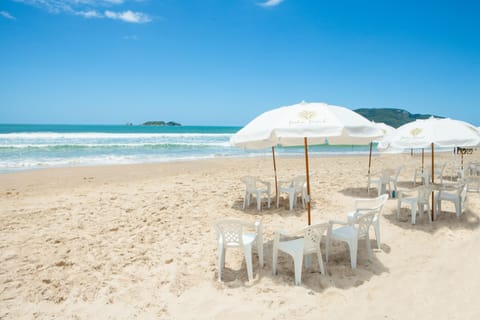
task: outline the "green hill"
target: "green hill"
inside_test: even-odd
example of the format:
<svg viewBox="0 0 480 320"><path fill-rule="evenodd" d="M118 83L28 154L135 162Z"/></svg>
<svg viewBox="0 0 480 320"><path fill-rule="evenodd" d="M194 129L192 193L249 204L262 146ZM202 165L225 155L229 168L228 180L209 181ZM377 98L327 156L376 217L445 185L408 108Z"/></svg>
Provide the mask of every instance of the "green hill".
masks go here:
<svg viewBox="0 0 480 320"><path fill-rule="evenodd" d="M417 119L426 119L434 115L426 114L412 114L406 110L393 108L362 108L354 110L354 111L360 114L368 119L372 121L385 123L393 127L397 128L402 125L409 122L414 121ZM443 118L435 115L434 117Z"/></svg>

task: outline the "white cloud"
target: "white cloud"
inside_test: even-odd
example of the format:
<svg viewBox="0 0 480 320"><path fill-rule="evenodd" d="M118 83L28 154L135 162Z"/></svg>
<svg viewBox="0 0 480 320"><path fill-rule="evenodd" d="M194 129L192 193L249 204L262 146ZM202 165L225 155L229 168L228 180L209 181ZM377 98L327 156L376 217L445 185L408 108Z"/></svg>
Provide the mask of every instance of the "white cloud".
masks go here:
<svg viewBox="0 0 480 320"><path fill-rule="evenodd" d="M278 5L282 2L284 1L282 0L267 0L266 2L260 3L259 4L260 6L267 7L273 7Z"/></svg>
<svg viewBox="0 0 480 320"><path fill-rule="evenodd" d="M72 14L77 16L81 16L85 18L106 18L118 20L129 23L147 23L152 21L149 15L141 12L135 12L131 10L128 10L121 12L110 10L105 10L104 13L99 12L100 7L101 8L109 9L120 5L124 6L127 1L125 0L14 0L14 1L37 7L42 8L53 14L59 14L63 13ZM135 0L137 3L139 0Z"/></svg>
<svg viewBox="0 0 480 320"><path fill-rule="evenodd" d="M142 13L138 12L134 12L129 10L122 12L118 12L108 11L109 10L105 11L105 17L112 19L119 20L121 20L125 22L134 23L146 23L151 21L150 17Z"/></svg>
<svg viewBox="0 0 480 320"><path fill-rule="evenodd" d="M103 16L95 10L89 10L87 11L80 11L74 12L75 15L84 16L82 17L89 18L100 18Z"/></svg>
<svg viewBox="0 0 480 320"><path fill-rule="evenodd" d="M5 11L0 11L0 16L1 16L7 19L13 20L17 19L9 13Z"/></svg>
<svg viewBox="0 0 480 320"><path fill-rule="evenodd" d="M123 39L126 40L134 40L134 41L138 40L138 39L137 35L126 35L128 36L124 36Z"/></svg>

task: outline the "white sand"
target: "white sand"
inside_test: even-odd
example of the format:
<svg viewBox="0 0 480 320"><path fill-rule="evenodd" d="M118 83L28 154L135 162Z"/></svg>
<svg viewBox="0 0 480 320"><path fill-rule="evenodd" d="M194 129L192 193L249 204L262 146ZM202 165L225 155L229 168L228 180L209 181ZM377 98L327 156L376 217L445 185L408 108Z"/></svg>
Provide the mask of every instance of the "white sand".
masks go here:
<svg viewBox="0 0 480 320"><path fill-rule="evenodd" d="M0 319L263 319L480 319L480 220L480 193L469 192L465 214L459 219L455 218L453 205L443 205L444 213L430 226L426 220L411 226L407 210L403 208L400 222L395 219L396 199L388 199L381 222L383 245L377 250L372 233L373 261L368 261L363 242L360 246L357 270L351 270L346 244L335 242L331 261L326 265L327 275L303 269L302 286L294 286L292 259L281 254L277 276L271 274L271 250L274 230L298 230L306 225L306 211L300 208L288 212L285 198L279 207L257 212L254 204L248 210L242 210L244 188L240 181L241 175L252 174L274 181L271 158L256 159L230 159L142 165L54 169L0 175ZM352 207L354 197L366 197L367 157L311 158L313 208L312 215L313 223L321 223L333 218L342 220ZM216 244L213 222L224 217L236 217L251 221L263 219L266 266L259 271L257 257L254 258L254 281L249 284L242 253L228 250L222 284L216 281ZM399 179L402 187L411 185L414 168L420 165L420 156L382 156L373 158L372 172L407 164ZM304 159L282 158L277 161L279 178L287 178L304 171ZM437 157L437 163L453 159L449 153ZM465 160L480 160L479 152Z"/></svg>

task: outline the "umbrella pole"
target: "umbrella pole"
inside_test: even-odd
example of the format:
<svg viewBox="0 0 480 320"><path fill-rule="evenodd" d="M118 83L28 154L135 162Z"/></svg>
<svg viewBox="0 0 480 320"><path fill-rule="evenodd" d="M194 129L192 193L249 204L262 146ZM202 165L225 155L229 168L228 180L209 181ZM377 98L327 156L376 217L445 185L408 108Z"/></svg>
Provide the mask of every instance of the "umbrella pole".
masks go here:
<svg viewBox="0 0 480 320"><path fill-rule="evenodd" d="M432 178L432 185L434 182L434 143L431 143L432 158L431 163L432 161L432 172L431 170ZM434 209L435 205L434 200L434 193L432 190L432 196L431 194L432 200L432 206L431 210L432 222L434 219Z"/></svg>
<svg viewBox="0 0 480 320"><path fill-rule="evenodd" d="M311 218L310 209L311 211L310 202L310 185L309 172L308 153L308 146L307 137L304 137L305 160L306 164L306 173L307 193L307 200L308 220L308 225L311 225Z"/></svg>
<svg viewBox="0 0 480 320"><path fill-rule="evenodd" d="M370 142L369 160L368 169L368 180L367 193L369 193L370 184L371 166L371 162L372 150L372 146L373 142Z"/></svg>
<svg viewBox="0 0 480 320"><path fill-rule="evenodd" d="M424 148L422 148L422 165L421 170L422 168L422 175L424 171Z"/></svg>
<svg viewBox="0 0 480 320"><path fill-rule="evenodd" d="M464 166L464 153L462 149L461 156L461 169L463 172Z"/></svg>
<svg viewBox="0 0 480 320"><path fill-rule="evenodd" d="M275 150L274 146L272 146L272 150L273 164L274 169L275 183L275 196L277 200L278 190L277 173L276 167ZM278 204L277 205L278 207Z"/></svg>

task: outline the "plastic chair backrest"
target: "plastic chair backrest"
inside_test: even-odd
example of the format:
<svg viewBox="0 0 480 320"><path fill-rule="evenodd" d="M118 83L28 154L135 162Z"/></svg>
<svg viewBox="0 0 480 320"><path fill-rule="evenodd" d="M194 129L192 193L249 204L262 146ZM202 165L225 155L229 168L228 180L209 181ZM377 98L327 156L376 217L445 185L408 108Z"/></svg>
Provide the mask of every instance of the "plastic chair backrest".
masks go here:
<svg viewBox="0 0 480 320"><path fill-rule="evenodd" d="M363 213L361 212L357 212L356 215L355 223L358 233L357 237L359 238L363 238L367 236L368 236L370 227L371 227L373 220L375 216L375 212L367 212Z"/></svg>
<svg viewBox="0 0 480 320"><path fill-rule="evenodd" d="M292 181L291 187L293 187L294 188L296 192L301 192L303 189L305 182L306 184L306 180L305 176L301 175L297 176L296 175Z"/></svg>
<svg viewBox="0 0 480 320"><path fill-rule="evenodd" d="M252 176L245 176L241 178L241 180L246 186L246 190L249 191L254 191L257 189L256 186L256 177Z"/></svg>
<svg viewBox="0 0 480 320"><path fill-rule="evenodd" d="M356 199L355 202L355 209L358 211L372 211L376 213L382 212L381 211L384 205L388 198L388 194L384 194L380 196L375 198L369 199Z"/></svg>
<svg viewBox="0 0 480 320"><path fill-rule="evenodd" d="M418 193L417 200L420 202L428 202L432 191L432 189L430 186L426 185L427 186L423 186L418 189Z"/></svg>
<svg viewBox="0 0 480 320"><path fill-rule="evenodd" d="M243 230L243 223L237 220L225 219L227 220L222 220L217 222L215 226L220 240L222 241L224 246L239 246L243 245L243 236L242 238Z"/></svg>
<svg viewBox="0 0 480 320"><path fill-rule="evenodd" d="M328 227L328 225L314 225L308 227L304 229L304 253L308 253L315 252L317 251L320 245L321 239L324 232Z"/></svg>

